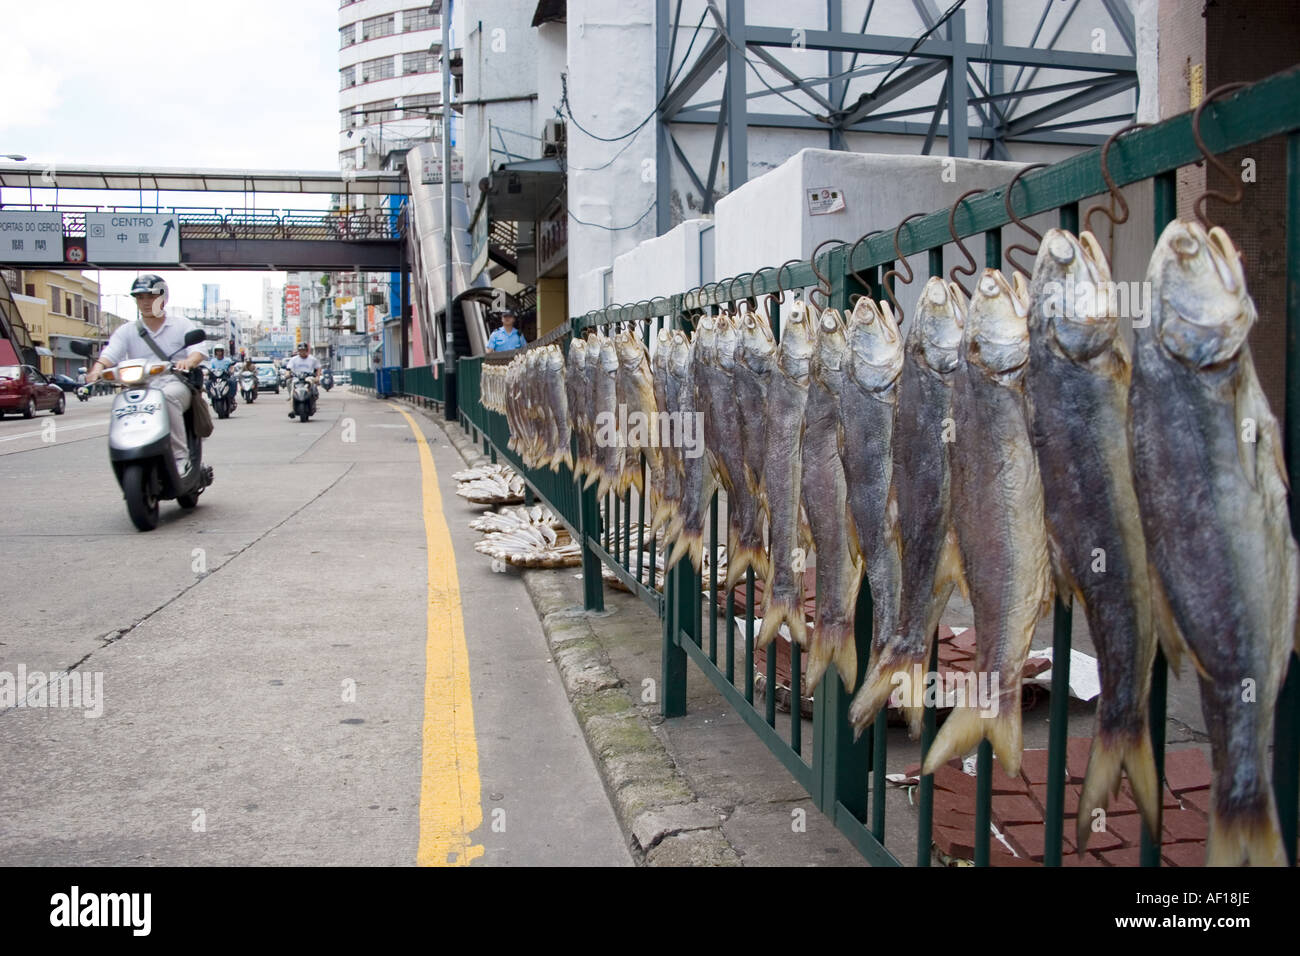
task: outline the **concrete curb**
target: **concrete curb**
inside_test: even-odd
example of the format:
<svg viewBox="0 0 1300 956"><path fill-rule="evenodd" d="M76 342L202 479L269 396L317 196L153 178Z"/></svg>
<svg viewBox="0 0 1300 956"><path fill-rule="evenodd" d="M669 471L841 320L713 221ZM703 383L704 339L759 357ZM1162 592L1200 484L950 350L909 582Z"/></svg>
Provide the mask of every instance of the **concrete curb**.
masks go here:
<svg viewBox="0 0 1300 956"><path fill-rule="evenodd" d="M620 824L638 863L647 866L741 866L741 857L723 832L718 810L701 801L669 753L650 720L611 665L597 630L602 614L588 613L568 601L554 571L525 571L521 576L541 623L557 669ZM416 408L437 423L470 467L489 460L456 422L445 421L425 409Z"/></svg>

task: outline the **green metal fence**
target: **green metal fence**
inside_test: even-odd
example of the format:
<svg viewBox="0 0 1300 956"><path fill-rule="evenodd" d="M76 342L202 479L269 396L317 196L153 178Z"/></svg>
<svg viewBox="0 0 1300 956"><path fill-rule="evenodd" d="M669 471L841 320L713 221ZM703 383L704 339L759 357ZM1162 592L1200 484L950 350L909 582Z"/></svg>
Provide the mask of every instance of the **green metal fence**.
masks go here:
<svg viewBox="0 0 1300 956"><path fill-rule="evenodd" d="M660 614L663 623L661 703L666 718L685 714L687 661L694 662L809 793L815 803L873 864L897 865L902 861L885 846L885 773L887 749L884 714L855 742L847 715L850 699L833 668L815 689L811 741L806 743L797 699L792 702L790 720L778 722L775 708L776 654L767 654L765 702L755 705L753 570L746 575L744 625L736 626L734 591L719 598L716 562L705 580L684 560L657 581L653 555L633 546L646 504L627 495L597 503L594 491L579 492L566 468L558 475L530 473L506 447L508 432L504 417L481 408L478 387L483 359L461 359L457 378L462 422L483 440L485 451L508 460L582 538L586 607L599 610L603 602L599 563L604 563ZM903 257L928 252L930 275L944 274L945 248L952 245L948 208L915 219L896 237L893 223L879 223L884 232L833 248L811 261L764 269L676 295L605 309L571 320L570 334L618 323L640 323L647 337L661 328L690 328L699 315L747 297L818 286L818 272L828 280L828 305L845 312L854 291L884 297L883 279L895 263L895 241ZM1300 487L1300 70L1292 70L1252 85L1205 107L1199 129L1208 149L1216 155L1279 134L1287 134L1287 289L1286 462L1292 488ZM1118 186L1153 179L1155 235L1175 216L1176 169L1200 161L1189 113L1126 135L1109 150L1108 167ZM1044 863L1059 866L1062 860L1071 619L1070 602L1058 600L1055 612ZM1057 211L1062 227L1078 232L1080 201L1106 193L1098 148L1022 176L1013 198L1021 216ZM1295 864L1300 750L1300 664L1294 656L1278 703L1274 753L1274 785L1288 858ZM984 233L988 266L1001 264L1001 228L1010 223L1002 186L966 200L954 226L961 238ZM993 754L987 740L976 751L975 862L988 864ZM1158 770L1163 778L1167 666L1159 654L1152 681L1150 719ZM925 775L920 782L916 864L926 867L931 861L933 778ZM867 669L872 629L871 596L864 580L856 620L858 683ZM1141 861L1146 867L1160 864L1160 844L1143 830ZM927 706L921 739L923 755L935 737L936 712ZM801 661L798 646L792 646L790 668L793 693L800 687ZM718 541L719 503L715 497L709 514L710 541ZM937 670L937 640L929 669ZM769 318L776 319L774 302L768 299Z"/></svg>
<svg viewBox="0 0 1300 956"><path fill-rule="evenodd" d="M373 391L375 387L376 374L372 372L360 371L355 370L351 372L351 385L355 388L367 389Z"/></svg>
<svg viewBox="0 0 1300 956"><path fill-rule="evenodd" d="M440 403L444 402L444 388L445 378L442 372L442 366L439 362L436 368L432 365L404 368L401 375L400 388L396 389L396 393L410 398L422 400L426 403L433 402Z"/></svg>

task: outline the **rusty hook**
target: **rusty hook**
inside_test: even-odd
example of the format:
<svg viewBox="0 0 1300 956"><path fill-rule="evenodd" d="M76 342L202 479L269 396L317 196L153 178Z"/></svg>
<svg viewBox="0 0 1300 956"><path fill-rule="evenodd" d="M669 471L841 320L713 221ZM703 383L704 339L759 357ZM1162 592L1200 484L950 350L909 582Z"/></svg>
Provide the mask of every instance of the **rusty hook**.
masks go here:
<svg viewBox="0 0 1300 956"><path fill-rule="evenodd" d="M831 284L829 278L822 273L817 266L817 259L819 251L824 247L833 243L837 243L842 246L848 243L837 239L827 239L816 246L809 260L811 268L818 280L818 286L809 292L809 302L816 306L813 296L820 294L823 299L823 304L818 308L825 309L829 303L829 294L831 290Z"/></svg>
<svg viewBox="0 0 1300 956"><path fill-rule="evenodd" d="M748 297L752 305L756 307L755 296L756 296L755 285L757 278L765 271L772 269L774 267L760 267L760 269L751 274L748 287Z"/></svg>
<svg viewBox="0 0 1300 956"><path fill-rule="evenodd" d="M986 188L975 188L967 191L957 198L950 210L948 220L948 228L953 241L967 261L966 268L959 264L953 266L949 273L949 279L960 288L969 298L970 294L956 278L957 273L968 276L975 275L977 267L976 262L968 249L958 236L955 229L955 216L957 208L969 197L984 192Z"/></svg>
<svg viewBox="0 0 1300 956"><path fill-rule="evenodd" d="M870 231L862 236L854 243L849 252L846 264L849 272L863 287L870 288L870 283L866 282L860 274L852 266L853 258L858 247L865 241L875 235L880 234L884 231L879 229ZM849 297L850 309L864 294L854 292Z"/></svg>
<svg viewBox="0 0 1300 956"><path fill-rule="evenodd" d="M1034 169L1047 167L1048 163L1034 163L1022 167L1013 177L1006 189L1004 196L1004 206L1010 220L1031 236L1037 242L1041 242L1042 235L1016 215L1013 208L1013 194L1016 185L1024 174ZM1016 263L1012 254L1016 251L1024 252L1029 255L1036 255L1038 250L1017 243L1009 246L1003 251L1003 260L1011 266L1013 270L1018 270L1027 274L1032 273L1032 267L1026 270Z"/></svg>
<svg viewBox="0 0 1300 956"><path fill-rule="evenodd" d="M1099 212L1105 215L1113 225L1121 225L1128 221L1130 211L1128 204L1111 175L1108 166L1108 154L1115 141L1126 132L1149 126L1150 124L1138 122L1127 125L1111 134L1102 146L1100 157L1101 172L1109 193L1109 202L1106 207L1099 203L1089 208L1083 218L1084 231L1091 232L1090 221L1092 215ZM1118 215L1109 208L1118 205L1120 211Z"/></svg>
<svg viewBox="0 0 1300 956"><path fill-rule="evenodd" d="M1207 199L1214 198L1232 205L1239 203L1244 196L1244 189L1231 170L1210 153L1201 135L1200 126L1202 112L1211 101L1224 94L1248 86L1246 82L1235 82L1219 86L1204 97L1193 113L1192 130L1194 141L1209 165L1214 167L1229 181L1234 183L1234 190L1231 196L1208 188L1209 176L1207 168L1206 175L1207 189L1193 202L1192 207L1197 218L1208 231L1213 225L1205 215L1204 206Z"/></svg>
<svg viewBox="0 0 1300 956"><path fill-rule="evenodd" d="M801 262L801 259L795 258L787 261L777 268L776 280L777 280L777 293L769 293L769 299L775 298L776 303L783 303L786 290L784 288L781 281L782 271L794 264Z"/></svg>
<svg viewBox="0 0 1300 956"><path fill-rule="evenodd" d="M903 226L913 219L922 217L925 213L919 212L907 217L900 222L893 233L893 242L895 254L895 261L900 264L906 269L907 277L903 280L903 284L911 284L915 278L913 270L902 253L899 243L899 234ZM899 276L901 272L896 268L892 268L883 275L881 282L882 289L893 304L897 314L901 315L903 311L890 286L890 279Z"/></svg>
<svg viewBox="0 0 1300 956"><path fill-rule="evenodd" d="M734 307L738 301L736 296L733 293L736 282L742 282L742 292L743 290L743 279L748 275L753 274L743 272L727 281L727 301Z"/></svg>

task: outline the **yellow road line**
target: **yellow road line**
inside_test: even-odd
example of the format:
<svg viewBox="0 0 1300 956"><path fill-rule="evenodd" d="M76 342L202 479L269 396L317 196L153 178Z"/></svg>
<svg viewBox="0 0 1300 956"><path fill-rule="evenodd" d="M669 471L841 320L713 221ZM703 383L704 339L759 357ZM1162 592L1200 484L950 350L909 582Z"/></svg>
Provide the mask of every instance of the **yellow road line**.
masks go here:
<svg viewBox="0 0 1300 956"><path fill-rule="evenodd" d="M483 822L468 656L456 564L449 528L444 519L434 460L422 432L410 414L393 404L408 422L418 442L422 477L423 515L426 535L428 593L425 698L417 865L428 866L464 866L484 854L484 846L471 843L470 836Z"/></svg>

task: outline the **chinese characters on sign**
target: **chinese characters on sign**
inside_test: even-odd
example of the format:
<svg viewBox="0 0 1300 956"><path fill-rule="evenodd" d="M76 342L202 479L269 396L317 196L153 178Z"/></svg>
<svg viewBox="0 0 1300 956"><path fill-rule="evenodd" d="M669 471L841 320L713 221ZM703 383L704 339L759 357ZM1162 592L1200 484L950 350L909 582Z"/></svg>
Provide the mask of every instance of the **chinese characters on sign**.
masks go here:
<svg viewBox="0 0 1300 956"><path fill-rule="evenodd" d="M61 262L63 258L63 236L62 213L53 212L0 211L0 263L38 263Z"/></svg>
<svg viewBox="0 0 1300 956"><path fill-rule="evenodd" d="M300 315L300 289L298 285L285 285L285 312L287 317L296 317Z"/></svg>
<svg viewBox="0 0 1300 956"><path fill-rule="evenodd" d="M87 256L91 263L169 264L180 262L180 241L178 224L175 215L160 213L86 213Z"/></svg>

